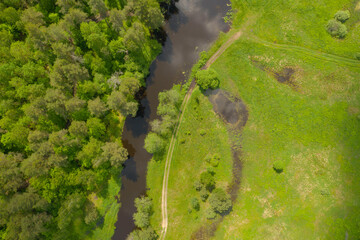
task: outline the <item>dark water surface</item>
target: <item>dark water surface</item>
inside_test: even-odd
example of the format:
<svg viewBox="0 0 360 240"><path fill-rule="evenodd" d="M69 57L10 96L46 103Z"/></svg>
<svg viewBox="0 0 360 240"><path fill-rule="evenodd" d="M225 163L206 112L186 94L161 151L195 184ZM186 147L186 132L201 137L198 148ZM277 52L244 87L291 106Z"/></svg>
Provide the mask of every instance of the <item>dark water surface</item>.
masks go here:
<svg viewBox="0 0 360 240"><path fill-rule="evenodd" d="M117 240L126 239L127 236L135 227L132 216L135 211L134 203L134 199L146 193L146 181L147 163L151 159L151 155L143 148L145 137L149 130L149 122L157 118L156 112L156 108L158 104L158 92L169 89L175 84L184 81L193 64L197 61L200 52L209 48L211 44L215 41L220 31L227 31L229 28L228 24L225 24L223 19L228 9L229 0L179 0L176 6L179 10L177 14L172 15L165 25L165 30L168 35L162 52L152 64L150 68L150 75L146 80L146 90L141 101L141 110L136 118L127 118L125 124L123 134L123 142L130 154L130 158L125 163L125 167L122 172L122 185L120 193L120 197L121 207L118 214L115 233L112 239Z"/></svg>

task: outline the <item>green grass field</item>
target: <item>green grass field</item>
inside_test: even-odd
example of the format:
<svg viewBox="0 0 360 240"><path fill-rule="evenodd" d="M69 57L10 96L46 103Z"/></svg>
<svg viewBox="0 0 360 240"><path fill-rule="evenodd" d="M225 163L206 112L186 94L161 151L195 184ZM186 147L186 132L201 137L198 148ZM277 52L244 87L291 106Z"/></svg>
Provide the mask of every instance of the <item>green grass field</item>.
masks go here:
<svg viewBox="0 0 360 240"><path fill-rule="evenodd" d="M315 1L295 0L287 1L233 0L232 5L235 10L233 28L229 35L241 29L244 34L211 66L220 74L221 88L244 100L249 112L249 118L241 136L233 136L211 110L211 104L198 92L193 93L202 98L201 110L205 117L201 120L193 116L195 102L193 95L181 127L170 173L168 200L169 222L167 239L189 239L192 233L203 224L209 223L204 216L203 205L197 214L187 212L190 198L196 193L192 186L205 167L204 155L209 146L215 142L220 144L218 150L224 160L216 175L221 177L221 185L226 186L231 180L232 162L230 152L230 139L236 137L242 146L242 160L243 164L241 188L232 212L224 218L215 233L214 239L358 239L360 235L360 176L358 172L360 152L360 61L355 60L354 54L360 51L360 21L360 1ZM161 215L160 208L163 166L164 162L150 162L148 173L149 196L154 199L155 212L152 218L152 224L160 230ZM337 10L350 10L352 16L346 23L348 34L346 38L341 40L330 37L324 27ZM284 171L279 174L274 171L273 164L277 159L285 162ZM282 83L275 78L283 74L284 69L291 69L290 80ZM193 134L206 127L215 133L202 136ZM185 143L181 145L181 139L185 139Z"/></svg>

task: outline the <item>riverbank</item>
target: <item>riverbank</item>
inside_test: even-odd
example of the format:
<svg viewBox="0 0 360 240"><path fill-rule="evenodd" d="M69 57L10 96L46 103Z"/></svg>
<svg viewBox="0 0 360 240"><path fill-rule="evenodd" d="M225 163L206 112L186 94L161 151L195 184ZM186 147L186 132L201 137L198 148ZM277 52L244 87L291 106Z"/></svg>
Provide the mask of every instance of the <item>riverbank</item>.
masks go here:
<svg viewBox="0 0 360 240"><path fill-rule="evenodd" d="M357 33L359 29L355 4L351 1L342 2L332 1L311 3L307 1L289 2L270 2L263 4L259 1L233 1L234 16L233 31L223 38L227 38L242 27L243 35L211 65L218 73L221 79L221 88L244 100L249 110L249 119L241 136L235 138L242 144L242 181L238 199L235 203L231 212L216 229L214 239L312 239L321 238L342 239L358 237L359 211L359 175L355 172L359 165L357 158L360 150L357 144L360 140L360 126L358 118L360 111L360 90L357 78L360 68L354 58L354 51L359 42ZM195 137L190 147L185 144L194 138L184 133L196 133L206 123L186 112L175 147L168 188L168 205L169 219L167 239L173 239L181 235L185 239L191 239L191 232L200 227L202 223L212 223L204 217L206 205L200 205L200 212L189 211L189 200L197 194L192 185L206 166L203 155L191 152L215 142L229 142L229 132L218 133L216 137L204 135L200 138ZM151 220L153 225L161 229L160 203L163 165L165 161L149 163L148 176L149 196L153 199L155 212ZM333 39L325 30L326 23L338 9L349 9L353 17L348 24L349 34L344 40ZM283 173L276 172L272 165L277 161L285 163ZM196 101L190 101L188 108L190 113L196 107ZM217 121L214 113L206 122ZM224 172L231 170L231 165L228 161ZM232 180L226 179L220 186L225 186ZM204 108L204 114L213 110ZM315 18L313 12L319 13Z"/></svg>

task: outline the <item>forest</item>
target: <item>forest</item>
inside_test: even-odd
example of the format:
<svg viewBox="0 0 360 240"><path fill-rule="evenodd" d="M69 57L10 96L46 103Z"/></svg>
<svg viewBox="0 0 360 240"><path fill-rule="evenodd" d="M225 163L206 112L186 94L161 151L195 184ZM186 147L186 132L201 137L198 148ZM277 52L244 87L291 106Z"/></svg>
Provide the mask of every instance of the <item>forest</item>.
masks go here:
<svg viewBox="0 0 360 240"><path fill-rule="evenodd" d="M122 147L121 138L122 127L126 116L135 116L138 108L135 94L144 84L150 64L161 50L161 44L155 39L164 20L161 6L166 6L167 1L158 0L0 0L0 219L0 239L78 239L79 231L76 227L75 220L87 224L86 234L91 234L91 230L95 229L101 217L94 204L89 197L93 193L101 194L111 176L118 176L124 162L128 157L127 150Z"/></svg>

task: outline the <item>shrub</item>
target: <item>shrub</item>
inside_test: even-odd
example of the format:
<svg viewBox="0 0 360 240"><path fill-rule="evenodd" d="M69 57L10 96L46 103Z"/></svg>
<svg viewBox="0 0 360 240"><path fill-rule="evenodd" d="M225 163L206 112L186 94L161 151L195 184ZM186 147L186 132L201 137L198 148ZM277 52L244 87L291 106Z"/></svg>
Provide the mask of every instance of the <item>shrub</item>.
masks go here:
<svg viewBox="0 0 360 240"><path fill-rule="evenodd" d="M200 182L204 185L207 190L212 191L215 187L215 181L213 176L210 172L206 171L206 172L201 173L200 178Z"/></svg>
<svg viewBox="0 0 360 240"><path fill-rule="evenodd" d="M206 130L203 129L202 128L199 132L201 136L204 136L206 134Z"/></svg>
<svg viewBox="0 0 360 240"><path fill-rule="evenodd" d="M356 53L354 54L356 55L354 55L357 60L360 60L360 52Z"/></svg>
<svg viewBox="0 0 360 240"><path fill-rule="evenodd" d="M220 214L225 212L229 210L232 206L232 203L229 195L221 188L216 188L212 193L209 198L209 202L212 209L216 212L220 213Z"/></svg>
<svg viewBox="0 0 360 240"><path fill-rule="evenodd" d="M191 207L197 211L199 211L200 207L200 204L198 198L195 197L190 200Z"/></svg>
<svg viewBox="0 0 360 240"><path fill-rule="evenodd" d="M206 201L209 195L206 189L204 188L203 187L200 191L200 198L204 203Z"/></svg>
<svg viewBox="0 0 360 240"><path fill-rule="evenodd" d="M273 165L273 169L278 173L279 173L283 172L284 166L285 165L283 161L282 160L278 160L274 162Z"/></svg>
<svg viewBox="0 0 360 240"><path fill-rule="evenodd" d="M347 33L347 29L345 25L338 21L333 19L330 19L328 23L326 27L326 28L328 32L331 36L339 38L343 38L345 37Z"/></svg>
<svg viewBox="0 0 360 240"><path fill-rule="evenodd" d="M347 9L346 11L339 11L335 14L334 18L339 21L343 23L347 21L350 17L350 13Z"/></svg>
<svg viewBox="0 0 360 240"><path fill-rule="evenodd" d="M219 85L219 81L218 76L215 70L211 69L206 69L208 70L201 70L196 73L196 82L200 87L201 89L205 90L209 88L214 89L218 87Z"/></svg>
<svg viewBox="0 0 360 240"><path fill-rule="evenodd" d="M202 189L202 185L200 181L196 180L194 183L194 188L197 190L195 191L200 191Z"/></svg>
<svg viewBox="0 0 360 240"><path fill-rule="evenodd" d="M205 215L207 219L213 219L217 216L216 215L215 211L211 208L210 208L206 210Z"/></svg>

